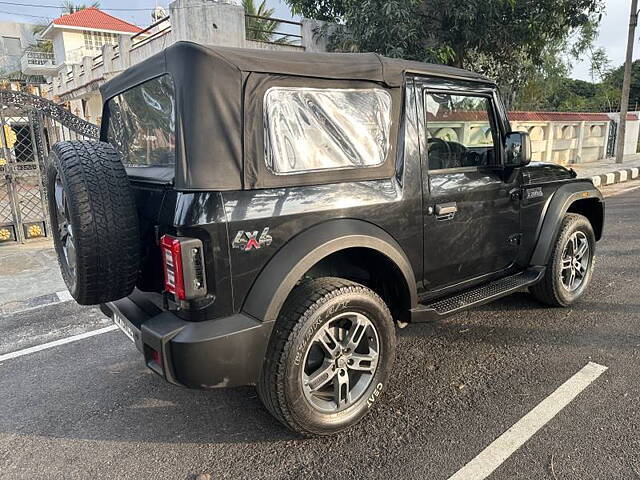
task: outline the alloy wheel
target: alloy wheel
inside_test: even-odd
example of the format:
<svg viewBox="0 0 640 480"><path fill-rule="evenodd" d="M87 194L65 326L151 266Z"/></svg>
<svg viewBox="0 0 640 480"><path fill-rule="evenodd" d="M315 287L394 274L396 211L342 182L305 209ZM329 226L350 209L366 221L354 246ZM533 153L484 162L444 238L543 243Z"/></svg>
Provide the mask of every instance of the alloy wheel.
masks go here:
<svg viewBox="0 0 640 480"><path fill-rule="evenodd" d="M312 339L304 357L302 380L305 398L316 409L324 413L333 413L341 411L355 404L369 388L376 372L380 350L380 343L378 333L372 321L363 314L356 312L346 312L335 316L325 323Z"/></svg>
<svg viewBox="0 0 640 480"><path fill-rule="evenodd" d="M76 256L75 240L73 234L73 230L69 220L69 215L67 199L60 176L56 174L54 190L55 200L55 213L58 223L58 231L54 232L58 237L64 256L64 261L67 271L71 278L75 278Z"/></svg>
<svg viewBox="0 0 640 480"><path fill-rule="evenodd" d="M584 282L588 271L590 259L590 246L586 235L580 231L575 231L569 238L562 253L562 262L560 275L563 286L570 292L576 291Z"/></svg>

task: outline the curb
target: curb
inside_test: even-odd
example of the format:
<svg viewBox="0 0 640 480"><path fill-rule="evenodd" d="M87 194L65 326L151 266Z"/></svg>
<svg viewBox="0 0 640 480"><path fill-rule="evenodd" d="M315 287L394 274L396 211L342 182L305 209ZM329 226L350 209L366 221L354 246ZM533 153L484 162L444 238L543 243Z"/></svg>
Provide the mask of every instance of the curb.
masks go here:
<svg viewBox="0 0 640 480"><path fill-rule="evenodd" d="M0 305L0 315L15 314L55 304L66 302L73 300L71 295L67 290L53 293L39 296L24 300L13 301Z"/></svg>
<svg viewBox="0 0 640 480"><path fill-rule="evenodd" d="M636 167L632 167L618 170L611 172L590 177L596 187L615 184L625 182L629 180L638 178L640 173L640 168Z"/></svg>

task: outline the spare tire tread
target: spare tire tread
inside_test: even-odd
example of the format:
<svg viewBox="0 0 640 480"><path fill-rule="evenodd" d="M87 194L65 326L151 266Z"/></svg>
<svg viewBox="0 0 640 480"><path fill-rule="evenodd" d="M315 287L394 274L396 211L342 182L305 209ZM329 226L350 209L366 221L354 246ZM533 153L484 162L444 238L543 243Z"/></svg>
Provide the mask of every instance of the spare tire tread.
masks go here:
<svg viewBox="0 0 640 480"><path fill-rule="evenodd" d="M72 294L78 303L89 305L103 303L121 298L131 293L136 283L139 267L139 246L138 221L134 198L125 169L116 150L107 143L95 141L66 141L55 144L52 149L53 174L59 170L65 192L76 244L76 279L65 278Z"/></svg>

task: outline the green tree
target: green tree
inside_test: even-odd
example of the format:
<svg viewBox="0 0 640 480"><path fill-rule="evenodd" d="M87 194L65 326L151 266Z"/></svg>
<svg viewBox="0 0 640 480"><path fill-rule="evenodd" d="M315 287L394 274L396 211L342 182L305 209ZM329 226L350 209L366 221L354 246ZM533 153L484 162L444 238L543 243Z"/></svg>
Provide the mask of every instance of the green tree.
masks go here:
<svg viewBox="0 0 640 480"><path fill-rule="evenodd" d="M606 51L602 48L598 48L594 50L592 48L590 55L590 67L589 69L592 83L601 82L605 77L611 68L611 63L607 55Z"/></svg>
<svg viewBox="0 0 640 480"><path fill-rule="evenodd" d="M246 33L247 39L252 40L267 42L288 43L288 36L281 36L274 40L274 34L280 25L279 21L262 18L245 17ZM266 0L263 0L257 7L254 0L243 0L243 6L246 14L251 16L266 17L271 18L275 9L266 7Z"/></svg>
<svg viewBox="0 0 640 480"><path fill-rule="evenodd" d="M640 60L637 60L632 63L631 76L631 83L629 103L629 110L634 111L640 108ZM617 92L617 102L619 102L621 93L624 70L624 64L606 74L603 81L603 85Z"/></svg>
<svg viewBox="0 0 640 480"><path fill-rule="evenodd" d="M329 39L332 49L346 51L372 51L396 57L443 63L479 71L494 77L505 90L508 102L514 99L517 93L527 82L528 77L542 62L550 49L559 50L570 44L574 45L573 54L579 53L593 40L604 4L603 0L339 0L286 0L294 13L338 23L338 28L332 29Z"/></svg>

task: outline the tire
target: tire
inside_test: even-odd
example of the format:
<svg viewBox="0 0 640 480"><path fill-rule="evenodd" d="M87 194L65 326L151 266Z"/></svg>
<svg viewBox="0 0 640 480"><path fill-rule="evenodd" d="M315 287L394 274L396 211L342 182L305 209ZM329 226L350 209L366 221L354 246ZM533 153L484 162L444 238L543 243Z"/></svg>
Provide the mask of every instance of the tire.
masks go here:
<svg viewBox="0 0 640 480"><path fill-rule="evenodd" d="M274 327L260 379L257 386L259 397L272 415L289 428L304 436L330 435L354 425L364 417L379 397L390 373L395 355L395 329L390 311L384 302L376 293L360 284L337 278L326 277L312 280L296 287L285 303ZM338 344L345 348L340 348L324 337L326 343L340 354L333 360L316 338L320 335L326 335L327 330L333 331ZM304 374L311 378L332 362L329 382L308 382L309 388L305 388ZM355 336L361 339L356 348L349 349L350 334L358 332ZM342 396L329 400L320 396L335 394L338 389ZM317 369L319 355L324 355L324 363ZM377 358L370 346L377 344ZM313 394L310 389L325 384ZM344 371L348 381L346 389L344 382ZM362 327L354 328L357 323Z"/></svg>
<svg viewBox="0 0 640 480"><path fill-rule="evenodd" d="M543 280L529 288L532 295L541 302L557 307L566 307L572 305L583 295L589 284L593 273L595 247L596 241L592 226L587 218L581 215L571 213L564 216ZM578 262L583 270L581 282L577 281L579 273L574 266L576 280L571 282L567 267L568 263L574 264L574 259L579 258L571 254L574 248L573 239L577 239L578 245L586 245L588 249ZM568 245L571 240L572 246Z"/></svg>
<svg viewBox="0 0 640 480"><path fill-rule="evenodd" d="M92 305L117 300L130 294L135 285L139 268L139 246L138 221L134 198L126 172L117 152L110 144L96 141L66 141L57 143L51 149L47 171L47 187L50 222L54 244L63 278L72 296L79 304Z"/></svg>

